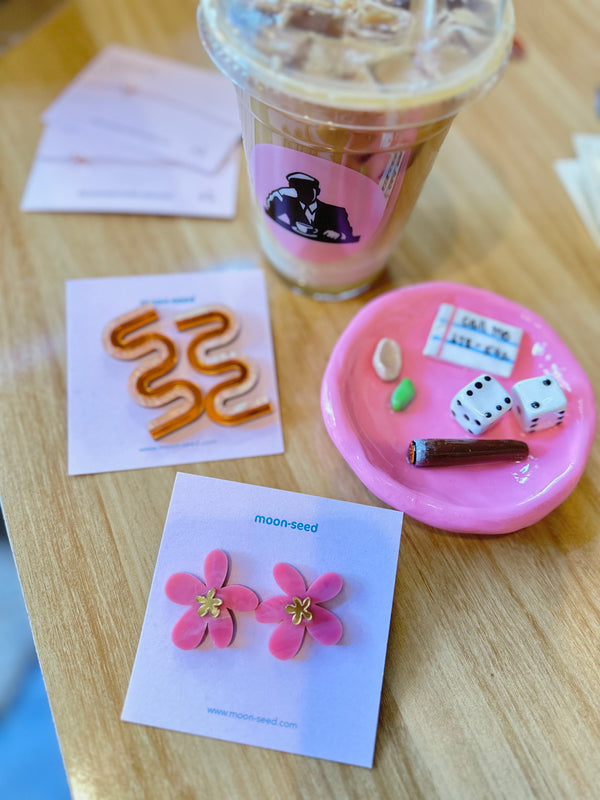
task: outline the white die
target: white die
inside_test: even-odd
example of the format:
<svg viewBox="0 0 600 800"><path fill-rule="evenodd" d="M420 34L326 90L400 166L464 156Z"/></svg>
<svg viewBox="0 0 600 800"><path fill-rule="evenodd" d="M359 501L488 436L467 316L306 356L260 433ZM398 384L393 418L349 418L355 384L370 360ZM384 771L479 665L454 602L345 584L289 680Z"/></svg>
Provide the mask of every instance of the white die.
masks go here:
<svg viewBox="0 0 600 800"><path fill-rule="evenodd" d="M523 380L514 384L512 392L516 416L523 431L532 432L549 428L562 423L567 405L567 399L555 378L548 375L544 375Z"/></svg>
<svg viewBox="0 0 600 800"><path fill-rule="evenodd" d="M468 432L474 435L478 435L489 429L493 425L512 407L511 397L501 384L494 378L484 373L468 384L455 395L450 404L451 413L459 424Z"/></svg>

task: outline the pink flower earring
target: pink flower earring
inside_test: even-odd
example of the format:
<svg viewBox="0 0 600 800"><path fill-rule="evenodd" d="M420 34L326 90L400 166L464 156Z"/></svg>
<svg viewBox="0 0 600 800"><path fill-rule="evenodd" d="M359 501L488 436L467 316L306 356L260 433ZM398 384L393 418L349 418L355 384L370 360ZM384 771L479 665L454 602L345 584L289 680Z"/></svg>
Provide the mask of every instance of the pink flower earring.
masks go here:
<svg viewBox="0 0 600 800"><path fill-rule="evenodd" d="M170 576L165 586L166 595L173 602L190 607L177 622L172 631L172 641L179 649L190 650L199 646L207 631L216 647L222 649L230 644L234 635L234 619L231 611L252 611L257 607L258 597L253 591L242 585L225 585L229 564L227 555L219 549L209 552L204 563L204 582L189 573L177 573Z"/></svg>
<svg viewBox="0 0 600 800"><path fill-rule="evenodd" d="M279 563L274 567L273 574L277 583L286 594L269 598L259 605L255 613L257 621L264 623L280 623L269 639L269 652L281 661L293 658L301 648L306 629L314 640L324 645L334 645L340 640L343 630L341 623L333 613L319 604L334 597L342 590L343 580L337 573L331 572L321 575L306 589L305 580L299 571L289 564Z"/></svg>

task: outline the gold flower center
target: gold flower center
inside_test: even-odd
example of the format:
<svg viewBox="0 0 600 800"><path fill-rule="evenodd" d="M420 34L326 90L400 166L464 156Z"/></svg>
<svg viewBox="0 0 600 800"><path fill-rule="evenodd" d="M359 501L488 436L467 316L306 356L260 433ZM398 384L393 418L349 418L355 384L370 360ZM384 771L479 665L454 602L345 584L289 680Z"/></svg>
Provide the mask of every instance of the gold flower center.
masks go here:
<svg viewBox="0 0 600 800"><path fill-rule="evenodd" d="M208 592L206 596L200 595L195 598L199 604L198 613L201 618L209 614L214 618L218 617L220 613L220 607L223 601L220 599L215 597L216 589L212 588Z"/></svg>
<svg viewBox="0 0 600 800"><path fill-rule="evenodd" d="M298 625L304 620L311 621L313 617L313 613L309 610L311 601L310 596L302 600L298 597L293 597L293 603L285 606L285 610L287 613L292 615L292 622L294 625Z"/></svg>

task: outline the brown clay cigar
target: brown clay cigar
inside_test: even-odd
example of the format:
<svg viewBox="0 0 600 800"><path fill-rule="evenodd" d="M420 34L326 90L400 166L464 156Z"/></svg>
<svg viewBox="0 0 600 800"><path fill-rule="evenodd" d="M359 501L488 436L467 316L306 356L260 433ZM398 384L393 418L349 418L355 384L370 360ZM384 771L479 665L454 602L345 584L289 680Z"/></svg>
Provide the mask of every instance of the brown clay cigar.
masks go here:
<svg viewBox="0 0 600 800"><path fill-rule="evenodd" d="M527 457L529 453L528 445L524 441L506 439L500 440L442 439L414 439L409 446L407 456L409 463L419 467L450 466L459 465L480 464L490 462L519 460Z"/></svg>

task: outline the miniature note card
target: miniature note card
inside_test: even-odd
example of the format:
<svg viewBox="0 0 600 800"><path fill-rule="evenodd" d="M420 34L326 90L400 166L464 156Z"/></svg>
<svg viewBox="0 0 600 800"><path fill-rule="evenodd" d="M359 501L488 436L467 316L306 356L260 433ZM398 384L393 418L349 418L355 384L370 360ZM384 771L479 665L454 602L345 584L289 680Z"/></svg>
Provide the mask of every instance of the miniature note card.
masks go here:
<svg viewBox="0 0 600 800"><path fill-rule="evenodd" d="M511 375L517 356L523 331L515 326L483 316L475 312L456 307L451 304L444 303L440 305L428 337L423 354L444 361L507 377Z"/></svg>
<svg viewBox="0 0 600 800"><path fill-rule="evenodd" d="M124 721L368 767L372 766L402 524L402 512L180 473L174 484L137 653L122 715Z"/></svg>
<svg viewBox="0 0 600 800"><path fill-rule="evenodd" d="M265 284L261 269L238 262L213 270L174 274L71 280L66 286L68 389L68 474L81 474L256 456L284 452L274 359Z"/></svg>
<svg viewBox="0 0 600 800"><path fill-rule="evenodd" d="M120 45L111 45L94 57L44 112L42 119L45 125L21 204L22 211L130 213L222 218L235 216L240 158L240 127L235 92L230 82L216 71L202 70L192 66Z"/></svg>

